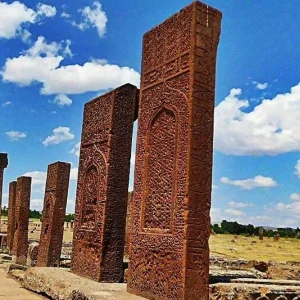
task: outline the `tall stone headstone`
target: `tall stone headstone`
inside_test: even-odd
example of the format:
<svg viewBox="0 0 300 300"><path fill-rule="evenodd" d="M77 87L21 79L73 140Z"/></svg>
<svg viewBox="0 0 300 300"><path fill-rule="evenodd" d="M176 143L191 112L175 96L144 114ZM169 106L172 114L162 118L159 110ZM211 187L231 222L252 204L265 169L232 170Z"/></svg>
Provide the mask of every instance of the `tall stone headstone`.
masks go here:
<svg viewBox="0 0 300 300"><path fill-rule="evenodd" d="M7 234L7 244L9 251L11 251L13 247L14 236L15 230L15 219L16 199L16 195L17 183L18 182L14 181L9 184L9 190L8 209L8 215Z"/></svg>
<svg viewBox="0 0 300 300"><path fill-rule="evenodd" d="M26 264L28 247L28 234L29 216L30 204L31 184L32 178L23 176L17 179L16 195L15 216L15 230L13 244L13 248L11 252L12 256L12 262L19 264Z"/></svg>
<svg viewBox="0 0 300 300"><path fill-rule="evenodd" d="M196 1L144 35L143 43L142 80L141 86L134 191L132 207L132 216L129 273L127 288L129 292L152 299L176 299L195 300L209 299L209 247L212 170L213 131L216 56L220 33L221 13L213 8Z"/></svg>
<svg viewBox="0 0 300 300"><path fill-rule="evenodd" d="M90 102L85 105L80 155L75 214L72 261L71 272L102 282L120 282L123 277L123 259L125 236L126 211L130 165L132 131L138 97L138 89L130 84L126 84Z"/></svg>
<svg viewBox="0 0 300 300"><path fill-rule="evenodd" d="M263 227L259 227L259 240L263 240L263 237L264 231Z"/></svg>
<svg viewBox="0 0 300 300"><path fill-rule="evenodd" d="M45 190L44 203L42 215L42 226L36 266L43 267L52 267L59 266L60 259L63 240L64 227L64 223L68 193L70 173L71 164L62 162L56 162L48 166L46 185Z"/></svg>
<svg viewBox="0 0 300 300"><path fill-rule="evenodd" d="M0 153L0 232L1 230L1 218L2 200L3 182L3 177L4 169L7 168L8 164L8 158L6 153Z"/></svg>

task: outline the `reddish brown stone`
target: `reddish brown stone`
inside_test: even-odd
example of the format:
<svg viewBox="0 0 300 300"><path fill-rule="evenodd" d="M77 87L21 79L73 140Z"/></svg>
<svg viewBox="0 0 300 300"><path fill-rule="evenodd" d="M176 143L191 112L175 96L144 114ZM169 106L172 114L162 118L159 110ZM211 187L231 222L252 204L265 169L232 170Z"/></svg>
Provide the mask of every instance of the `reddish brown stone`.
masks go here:
<svg viewBox="0 0 300 300"><path fill-rule="evenodd" d="M127 258L129 256L130 240L130 234L131 218L132 212L131 214L132 208L133 191L128 193L127 205L126 222L125 239L125 243L124 256Z"/></svg>
<svg viewBox="0 0 300 300"><path fill-rule="evenodd" d="M13 262L19 264L26 264L28 245L28 232L29 216L30 202L31 186L31 182L32 178L23 176L17 179L16 197L15 216L15 230L13 244L13 248L11 252L12 256Z"/></svg>
<svg viewBox="0 0 300 300"><path fill-rule="evenodd" d="M18 182L14 181L9 184L9 191L8 210L8 215L7 234L7 244L9 251L11 251L13 247L13 243L15 230L15 219L16 199L16 193L17 183Z"/></svg>
<svg viewBox="0 0 300 300"><path fill-rule="evenodd" d="M59 265L60 260L64 229L64 223L66 208L68 192L70 172L71 165L69 163L61 162L56 162L48 166L47 177L44 200L44 204L42 216L42 225L37 262L37 266L42 267L54 267Z"/></svg>
<svg viewBox="0 0 300 300"><path fill-rule="evenodd" d="M138 89L130 84L126 84L90 102L85 105L80 157L74 227L73 250L71 272L102 282L117 282L123 279L123 260L125 237L126 210L130 164L132 131L136 104L138 97Z"/></svg>
<svg viewBox="0 0 300 300"><path fill-rule="evenodd" d="M8 165L8 161L7 154L5 153L0 153L0 219L1 221L1 216L2 200L3 181L3 176L4 170Z"/></svg>
<svg viewBox="0 0 300 300"><path fill-rule="evenodd" d="M221 13L214 9L199 2L193 3L157 27L145 34L143 44L142 80L140 102L134 192L132 211L131 240L128 286L128 291L152 299L173 299L200 300L209 298L209 248L212 169L213 127L215 84L215 76L216 54L220 31Z"/></svg>

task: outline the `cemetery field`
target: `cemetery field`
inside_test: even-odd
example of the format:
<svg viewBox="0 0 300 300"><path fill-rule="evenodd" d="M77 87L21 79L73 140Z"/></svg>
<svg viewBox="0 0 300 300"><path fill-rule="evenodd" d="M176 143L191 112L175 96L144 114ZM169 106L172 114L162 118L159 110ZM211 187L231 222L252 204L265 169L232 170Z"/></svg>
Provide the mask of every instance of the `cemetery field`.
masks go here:
<svg viewBox="0 0 300 300"><path fill-rule="evenodd" d="M223 235L218 234L216 235L211 235L209 243L210 245L210 253L214 256L225 256L231 258L240 258L248 260L255 260L268 262L269 260L284 261L293 261L300 262L300 239L286 238L280 238L280 240L276 242L271 238L265 238L261 242L258 237L251 237L228 235L223 234Z"/></svg>

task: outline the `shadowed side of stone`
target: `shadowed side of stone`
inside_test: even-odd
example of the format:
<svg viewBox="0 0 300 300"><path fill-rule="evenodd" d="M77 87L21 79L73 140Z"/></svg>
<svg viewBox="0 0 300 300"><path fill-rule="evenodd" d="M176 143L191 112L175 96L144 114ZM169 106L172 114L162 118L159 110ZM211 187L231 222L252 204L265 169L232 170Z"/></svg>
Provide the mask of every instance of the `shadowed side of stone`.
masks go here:
<svg viewBox="0 0 300 300"><path fill-rule="evenodd" d="M117 283L98 283L86 278L81 277L65 270L56 268L51 268L41 267L39 268L29 268L26 272L24 278L23 285L25 288L38 293L42 293L53 299L58 299L63 300L67 299L102 300L112 299L121 300L139 300L146 299L126 293L126 285Z"/></svg>

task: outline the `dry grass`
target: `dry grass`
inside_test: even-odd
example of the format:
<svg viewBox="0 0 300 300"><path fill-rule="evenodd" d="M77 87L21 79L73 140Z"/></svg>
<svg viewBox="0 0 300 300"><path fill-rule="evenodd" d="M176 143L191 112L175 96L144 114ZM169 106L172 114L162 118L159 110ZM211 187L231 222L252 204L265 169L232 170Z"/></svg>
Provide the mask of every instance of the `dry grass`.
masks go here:
<svg viewBox="0 0 300 300"><path fill-rule="evenodd" d="M261 260L266 262L270 260L283 261L295 261L300 262L300 239L284 238L280 238L280 240L276 242L271 238L265 238L261 242L258 237L250 237L227 235L211 235L209 245L210 243L210 250L212 255L217 256L225 256L231 258L240 258L248 260Z"/></svg>

